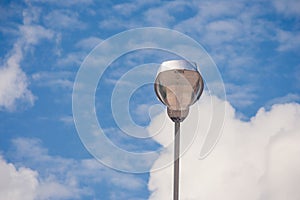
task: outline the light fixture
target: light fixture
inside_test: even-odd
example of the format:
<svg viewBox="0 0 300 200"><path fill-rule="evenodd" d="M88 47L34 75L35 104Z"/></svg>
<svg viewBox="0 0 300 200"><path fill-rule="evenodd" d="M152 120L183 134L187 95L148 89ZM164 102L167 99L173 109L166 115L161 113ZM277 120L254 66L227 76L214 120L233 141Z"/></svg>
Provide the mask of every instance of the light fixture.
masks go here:
<svg viewBox="0 0 300 200"><path fill-rule="evenodd" d="M173 197L174 200L178 200L179 194L179 166L180 144L180 124L187 116L189 112L189 107L197 101L200 97L203 91L204 83L195 63L189 62L185 60L169 60L171 61L166 61L161 64L157 74L154 86L156 94L162 103L167 106L167 111L168 115L173 122L175 122L175 127L174 160L174 174Z"/></svg>

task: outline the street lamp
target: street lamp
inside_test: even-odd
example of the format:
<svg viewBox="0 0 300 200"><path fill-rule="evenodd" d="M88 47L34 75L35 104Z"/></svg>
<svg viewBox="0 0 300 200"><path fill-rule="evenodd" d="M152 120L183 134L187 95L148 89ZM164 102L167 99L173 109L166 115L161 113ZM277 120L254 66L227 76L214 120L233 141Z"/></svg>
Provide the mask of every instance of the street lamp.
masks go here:
<svg viewBox="0 0 300 200"><path fill-rule="evenodd" d="M187 116L189 112L189 106L195 103L200 97L203 91L204 85L202 77L198 71L195 63L192 63L185 60L171 60L163 62L160 66L154 85L155 90L156 94L162 103L167 106L167 111L168 115L173 122L175 122L175 129L174 158L174 172L173 195L173 199L178 200L179 192L179 166L180 144L180 124Z"/></svg>

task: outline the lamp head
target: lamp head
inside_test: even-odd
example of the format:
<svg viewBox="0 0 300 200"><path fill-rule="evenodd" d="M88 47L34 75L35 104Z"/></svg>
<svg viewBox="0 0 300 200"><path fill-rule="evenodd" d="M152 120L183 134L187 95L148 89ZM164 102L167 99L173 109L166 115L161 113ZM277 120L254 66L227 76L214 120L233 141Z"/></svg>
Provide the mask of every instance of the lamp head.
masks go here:
<svg viewBox="0 0 300 200"><path fill-rule="evenodd" d="M195 63L191 63L185 60L169 60L171 61L166 61L161 64L154 85L155 91L157 95L161 102L167 106L167 110L168 114L172 121L176 122L180 122L184 120L187 116L189 112L189 106L195 103L200 97L203 91L204 85L202 77L198 71Z"/></svg>

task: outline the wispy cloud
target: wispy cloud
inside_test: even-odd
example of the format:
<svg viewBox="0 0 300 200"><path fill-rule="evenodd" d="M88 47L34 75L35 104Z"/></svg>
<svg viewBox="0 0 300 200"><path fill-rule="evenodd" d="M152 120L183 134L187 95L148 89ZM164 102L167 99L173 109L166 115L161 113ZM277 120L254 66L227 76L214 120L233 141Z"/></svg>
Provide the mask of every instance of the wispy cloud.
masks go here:
<svg viewBox="0 0 300 200"><path fill-rule="evenodd" d="M21 50L16 50L18 51L13 53L6 62L4 66L1 66L0 71L0 109L13 110L16 108L16 103L22 101L26 104L31 106L34 102L34 96L28 88L29 83L26 74L21 70L20 66L20 62L22 55Z"/></svg>
<svg viewBox="0 0 300 200"><path fill-rule="evenodd" d="M57 61L57 66L62 67L67 67L76 68L80 66L83 61L85 56L86 56L86 53L79 51L77 52L72 52L67 54L67 55L60 57Z"/></svg>
<svg viewBox="0 0 300 200"><path fill-rule="evenodd" d="M274 0L271 2L275 5L274 6L278 12L288 17L295 17L293 16L299 17L300 15L299 11L300 3L298 0L288 0L284 1L278 0Z"/></svg>
<svg viewBox="0 0 300 200"><path fill-rule="evenodd" d="M75 47L85 50L89 50L89 51L91 50L102 41L103 41L103 40L97 37L90 37L83 39L76 43Z"/></svg>
<svg viewBox="0 0 300 200"><path fill-rule="evenodd" d="M171 23L174 22L175 18L171 15L169 14L168 10L162 7L157 7L155 8L151 8L149 9L144 13L145 19L144 19L147 24L152 24L150 25L157 26L166 27L170 26ZM162 20L157 20L157 19L161 19Z"/></svg>
<svg viewBox="0 0 300 200"><path fill-rule="evenodd" d="M74 124L74 120L72 116L62 116L59 120L68 125Z"/></svg>
<svg viewBox="0 0 300 200"><path fill-rule="evenodd" d="M257 97L256 91L254 86L246 85L240 85L230 84L226 84L226 94L228 101L229 101L235 106L239 107L239 108L253 105L258 96Z"/></svg>
<svg viewBox="0 0 300 200"><path fill-rule="evenodd" d="M37 86L44 87L56 87L58 88L71 90L73 87L73 80L74 74L70 72L66 71L50 72L45 71L41 71L37 73L34 73L31 77L32 82Z"/></svg>
<svg viewBox="0 0 300 200"><path fill-rule="evenodd" d="M277 31L276 38L279 44L279 47L276 49L279 51L286 51L293 50L298 51L300 48L300 32L288 31L282 30L280 29Z"/></svg>
<svg viewBox="0 0 300 200"><path fill-rule="evenodd" d="M149 132L148 134L146 127L145 129L141 131L141 130L136 131L136 127L128 125L128 127L120 127L127 130L126 131L131 130L127 133L118 128L110 127L112 128L107 128L103 130L104 134L108 137L111 142L119 148L126 151L133 152L140 152L138 153L145 152L149 152L151 151L159 145L150 138L137 138L133 136L141 136L141 137L146 135L149 136ZM148 160L144 162L151 162L156 159L155 158L155 157L150 161ZM133 163L130 163L132 166L134 168Z"/></svg>
<svg viewBox="0 0 300 200"><path fill-rule="evenodd" d="M51 12L44 17L44 22L45 20L46 25L54 29L69 29L67 30L76 29L82 29L86 28L86 24L79 20L78 16L79 15L74 12L73 12L66 10L55 10Z"/></svg>
<svg viewBox="0 0 300 200"><path fill-rule="evenodd" d="M39 3L45 3L52 4L63 7L67 7L79 5L79 6L82 5L88 5L93 4L93 0L68 0L61 2L63 1L55 0L32 0L32 2Z"/></svg>
<svg viewBox="0 0 300 200"><path fill-rule="evenodd" d="M133 13L139 9L139 8L138 4L134 3L122 3L120 4L114 5L113 8L117 13L124 16L129 16L133 14L131 13Z"/></svg>
<svg viewBox="0 0 300 200"><path fill-rule="evenodd" d="M21 68L21 63L26 52L31 49L42 39L49 39L53 37L53 32L39 25L31 24L36 21L39 16L39 9L32 9L28 8L23 11L23 25L19 25L18 28L20 36L14 44L12 49L6 56L4 60L2 60L2 64L0 68L0 109L13 110L16 108L17 102L22 102L29 106L33 105L34 101L34 97L30 90L28 89L29 83L27 76Z"/></svg>
<svg viewBox="0 0 300 200"><path fill-rule="evenodd" d="M273 105L278 104L285 104L294 102L298 102L299 104L300 100L300 95L298 94L292 93L290 93L286 95L281 97L277 97L273 99L268 102L267 102L265 107L268 109L270 109Z"/></svg>

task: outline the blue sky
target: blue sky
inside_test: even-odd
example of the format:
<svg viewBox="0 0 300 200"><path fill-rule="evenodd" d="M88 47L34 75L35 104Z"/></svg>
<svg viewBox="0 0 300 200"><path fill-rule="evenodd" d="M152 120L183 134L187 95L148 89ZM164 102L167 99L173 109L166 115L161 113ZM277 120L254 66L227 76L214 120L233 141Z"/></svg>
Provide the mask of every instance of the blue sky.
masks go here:
<svg viewBox="0 0 300 200"><path fill-rule="evenodd" d="M228 102L241 122L249 122L262 107L268 112L274 104L282 105L293 102L296 107L300 101L300 1L294 0L216 1L116 1L76 0L72 1L29 0L25 1L1 1L0 6L0 136L0 174L4 177L0 185L0 195L15 195L12 199L89 199L148 199L156 186L149 184L150 173L134 174L117 171L97 162L82 143L78 135L73 121L72 104L73 84L77 73L86 56L101 42L123 31L135 28L152 27L168 28L185 34L201 44L217 65L225 85ZM142 141L124 135L116 123L110 107L113 90L116 84L121 77L136 66L148 63L158 63L176 56L171 53L145 49L140 51L130 52L122 56L107 68L98 85L96 92L96 109L99 122L107 132L109 139L124 149L135 152L154 150L165 145L159 140L149 139ZM132 95L128 106L134 121L139 125L145 127L152 126L151 117L147 115L150 105L159 104L154 92L152 84L147 84L135 91ZM154 115L161 113L161 109L157 109Z"/></svg>

